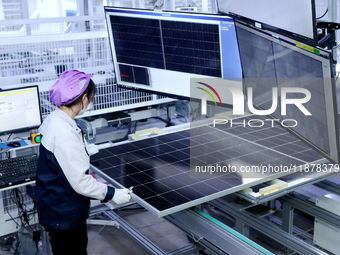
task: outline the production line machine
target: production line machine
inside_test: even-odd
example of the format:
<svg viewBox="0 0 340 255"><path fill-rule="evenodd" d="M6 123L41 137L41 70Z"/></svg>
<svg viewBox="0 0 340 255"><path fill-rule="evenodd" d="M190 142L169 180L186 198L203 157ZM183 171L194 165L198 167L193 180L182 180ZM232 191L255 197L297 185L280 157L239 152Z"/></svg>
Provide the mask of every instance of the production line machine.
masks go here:
<svg viewBox="0 0 340 255"><path fill-rule="evenodd" d="M186 232L189 236L194 235L195 240L201 240L197 243L218 253L239 254L247 250L247 254L272 254L245 238L240 238L235 230L246 236L249 236L249 227L256 229L276 241L302 254L321 254L320 250L288 233L261 218L270 216L284 226L290 226L292 234L292 207L287 213L285 204L283 212L291 217L280 219L273 215L275 211L275 205L274 201L284 196L289 202L292 196L285 196L293 191L328 178L335 173L309 175L306 179L300 172L279 178L282 173L272 177L268 174L266 183L260 174L256 176L227 176L223 174L215 174L205 177L200 173L194 178L195 172L190 167L190 150L201 149L196 140L202 138L201 134L212 127L202 126L188 129L189 124L163 129L168 133L130 142L125 142L105 148L91 158L92 171L116 187L133 187L133 200L141 205L157 217L164 217ZM220 137L217 133L221 132L225 134L224 141L233 144L232 149L224 150L223 158L254 165L256 160L265 158L274 165L280 161L304 165L305 160L299 161L295 158L299 151L288 156L278 152L286 146L269 149L247 139L238 138L226 130L209 133L209 140ZM276 138L287 142L303 151L307 155L315 157L315 162L322 163L330 163L307 146L288 133L281 133L279 125L274 129L278 132ZM225 211L235 222L235 229L231 228L205 213L212 206ZM195 156L203 160L213 160L221 162L217 157L218 144L215 140L216 148L212 147L213 141L204 141L209 147L209 153L203 151ZM165 254L143 239L144 248L155 254ZM130 235L138 240L142 238L138 232L131 230ZM117 220L117 215L113 213L108 213L112 219ZM123 229L126 223L119 219ZM331 214L324 213L323 219ZM265 202L272 207L264 207ZM244 152L237 155L238 149ZM255 214L251 209L258 208ZM294 233L299 231L294 228ZM262 140L270 141L270 138ZM299 197L293 197L296 201ZM193 209L195 205L199 208Z"/></svg>
<svg viewBox="0 0 340 255"><path fill-rule="evenodd" d="M99 153L91 157L92 170L115 187L133 188L132 199L157 217L163 217L194 237L198 244L219 254L274 254L248 239L252 228L270 238L269 243L279 242L282 254L325 254L338 251L335 239L324 235L330 231L338 237L338 215L328 208L338 204L339 186L334 182L329 186L329 178L336 176L339 171L339 137L337 105L334 80L332 56L328 51L300 43L290 37L276 34L241 21L236 21L227 16L130 10L107 7L105 10L118 86L139 91L158 93L180 99L190 98L198 118L188 124L165 128L161 131L145 131L143 136L131 137L129 142L102 145ZM295 208L315 218L314 235L297 227L293 223ZM141 243L150 253L165 254L141 235L127 226L127 231ZM216 209L234 223L234 230L206 213ZM304 199L309 190L318 190L321 184L323 191L308 200ZM274 216L278 200L282 206L282 218ZM126 227L126 223L111 212L109 217L120 222ZM241 94L247 99L247 103L239 102ZM242 105L246 109L242 114ZM190 248L203 249L199 246Z"/></svg>
<svg viewBox="0 0 340 255"><path fill-rule="evenodd" d="M133 190L132 199L156 217L163 217L186 233L194 243L169 254L188 254L197 250L203 253L206 249L218 254L276 254L278 250L283 254L338 254L339 249L337 240L340 235L339 215L340 201L340 184L336 178L339 171L339 136L337 102L331 52L309 45L313 41L309 36L306 45L290 36L282 35L224 15L165 12L105 7L105 13L117 84L118 88L151 93L174 98L167 103L117 112L98 114L85 113L85 117L76 119L88 142L98 146L99 152L91 157L91 171L116 188L124 187ZM105 214L140 244L149 254L167 254L115 213L104 208ZM305 230L293 223L296 218L295 209L304 213L302 217L313 218L312 229ZM260 244L254 238L254 231L264 235L267 241Z"/></svg>

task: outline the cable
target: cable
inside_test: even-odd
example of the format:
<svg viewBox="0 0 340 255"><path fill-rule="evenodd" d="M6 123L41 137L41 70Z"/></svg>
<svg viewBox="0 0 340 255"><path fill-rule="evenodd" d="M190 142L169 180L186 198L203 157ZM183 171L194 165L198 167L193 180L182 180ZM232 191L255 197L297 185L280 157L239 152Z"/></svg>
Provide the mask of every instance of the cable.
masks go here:
<svg viewBox="0 0 340 255"><path fill-rule="evenodd" d="M27 225L33 232L33 228L30 225L29 221L33 219L29 215L32 214L33 214L33 218L36 211L36 203L34 203L34 205L32 209L27 209L27 205L23 202L24 198L22 193L19 189L15 188L17 189L12 189L10 195L11 193L11 200L17 205L18 209L18 216L21 222L21 226L24 227Z"/></svg>
<svg viewBox="0 0 340 255"><path fill-rule="evenodd" d="M110 222L111 221L107 221L107 223L95 234L91 237L88 239L90 240L100 233Z"/></svg>
<svg viewBox="0 0 340 255"><path fill-rule="evenodd" d="M114 143L127 140L128 138L128 136L131 132L131 122L129 122L128 126L128 130L125 136L122 138L116 140L112 140L109 142Z"/></svg>
<svg viewBox="0 0 340 255"><path fill-rule="evenodd" d="M328 10L328 8L327 8L324 14L321 16L315 19L317 20L322 18L327 14Z"/></svg>
<svg viewBox="0 0 340 255"><path fill-rule="evenodd" d="M12 132L7 138L6 142L8 142L10 137L14 134Z"/></svg>
<svg viewBox="0 0 340 255"><path fill-rule="evenodd" d="M194 111L192 117L192 121L191 119L192 123L196 117L196 111Z"/></svg>
<svg viewBox="0 0 340 255"><path fill-rule="evenodd" d="M187 120L184 116L180 115L176 115L183 118L184 118L185 122L186 124L187 122Z"/></svg>
<svg viewBox="0 0 340 255"><path fill-rule="evenodd" d="M11 149L6 149L4 148L0 150L0 154L3 153L5 153L9 151Z"/></svg>
<svg viewBox="0 0 340 255"><path fill-rule="evenodd" d="M194 111L192 105L191 106L190 102L187 103L190 105L191 110L191 114L193 114Z"/></svg>
<svg viewBox="0 0 340 255"><path fill-rule="evenodd" d="M119 127L116 127L116 129L120 129L126 125L124 124Z"/></svg>
<svg viewBox="0 0 340 255"><path fill-rule="evenodd" d="M33 200L34 205L33 208L29 209L27 205L25 204L24 199L24 194L17 188L13 189L12 189L10 193L10 197L14 204L17 206L18 210L18 217L20 220L21 225L15 220L9 212L7 208L6 209L7 212L10 217L17 226L23 228L28 227L34 232L35 230L31 227L30 222L33 219L35 219L36 209L36 202L37 201ZM21 245L19 240L17 237L16 242L12 243L12 244L11 248L14 250L13 254L20 254L20 249ZM38 246L36 255L39 251ZM13 246L15 244L16 247Z"/></svg>
<svg viewBox="0 0 340 255"><path fill-rule="evenodd" d="M14 219L10 214L7 208L6 207L6 211L10 217L13 221L14 223L15 221L15 223L19 228L20 226Z"/></svg>
<svg viewBox="0 0 340 255"><path fill-rule="evenodd" d="M11 236L13 235L11 234L8 235L3 238L3 242L5 242L4 244L0 244L0 247L2 251L10 251L11 248L14 248L12 246L15 240L15 238Z"/></svg>
<svg viewBox="0 0 340 255"><path fill-rule="evenodd" d="M200 237L196 240L192 232L191 235L193 239L194 242L197 243L202 239L204 238L202 237Z"/></svg>
<svg viewBox="0 0 340 255"><path fill-rule="evenodd" d="M167 124L171 124L171 120L170 122L163 119L159 117L152 117L158 119L166 123Z"/></svg>
<svg viewBox="0 0 340 255"><path fill-rule="evenodd" d="M137 120L135 123L133 131L130 133L135 133L136 131L137 125L139 121Z"/></svg>
<svg viewBox="0 0 340 255"><path fill-rule="evenodd" d="M14 255L20 255L20 251L21 245L19 240L17 237L16 242L13 242L13 244L11 248L14 250ZM13 247L14 243L16 246L17 247Z"/></svg>
<svg viewBox="0 0 340 255"><path fill-rule="evenodd" d="M21 137L15 137L12 139L18 139L25 140L29 140L30 137L25 137L27 138Z"/></svg>

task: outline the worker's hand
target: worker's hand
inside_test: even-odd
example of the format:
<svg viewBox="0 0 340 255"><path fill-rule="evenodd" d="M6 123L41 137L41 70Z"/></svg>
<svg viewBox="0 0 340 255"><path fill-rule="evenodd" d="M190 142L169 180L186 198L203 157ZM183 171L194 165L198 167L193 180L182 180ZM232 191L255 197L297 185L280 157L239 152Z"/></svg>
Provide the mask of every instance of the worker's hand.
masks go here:
<svg viewBox="0 0 340 255"><path fill-rule="evenodd" d="M88 144L88 150L89 156L91 156L99 152L98 147L97 145L93 144Z"/></svg>
<svg viewBox="0 0 340 255"><path fill-rule="evenodd" d="M131 190L123 188L125 189L115 189L115 193L112 199L116 204L121 204L129 202L130 198L131 199L130 191Z"/></svg>

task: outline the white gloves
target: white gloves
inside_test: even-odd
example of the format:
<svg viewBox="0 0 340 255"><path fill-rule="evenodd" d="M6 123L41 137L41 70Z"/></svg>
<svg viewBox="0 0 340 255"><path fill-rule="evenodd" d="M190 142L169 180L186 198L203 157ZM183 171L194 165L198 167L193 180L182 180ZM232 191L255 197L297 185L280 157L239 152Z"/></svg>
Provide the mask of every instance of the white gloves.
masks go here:
<svg viewBox="0 0 340 255"><path fill-rule="evenodd" d="M89 156L91 156L99 152L98 147L97 145L93 144L88 144L88 150Z"/></svg>
<svg viewBox="0 0 340 255"><path fill-rule="evenodd" d="M130 198L131 200L131 194L130 196L131 190L125 188L123 189L115 189L115 193L112 199L116 204L121 204L129 202Z"/></svg>

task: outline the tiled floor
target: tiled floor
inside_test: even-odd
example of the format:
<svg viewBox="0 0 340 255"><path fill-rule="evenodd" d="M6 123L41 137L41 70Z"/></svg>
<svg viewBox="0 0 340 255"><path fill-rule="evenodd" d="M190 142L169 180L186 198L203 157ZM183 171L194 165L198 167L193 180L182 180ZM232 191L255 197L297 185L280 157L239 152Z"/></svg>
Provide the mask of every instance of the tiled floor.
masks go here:
<svg viewBox="0 0 340 255"><path fill-rule="evenodd" d="M137 209L117 211L117 214L123 218L145 236L160 248L166 252L168 252L188 245L190 242L186 235L180 230L162 218L157 218L150 213L143 209L139 209L137 205ZM122 230L112 226L88 225L88 236L89 240L88 247L88 255L143 255L149 254L143 249ZM0 250L0 255L7 255L12 254L9 252ZM198 254L198 252L192 254Z"/></svg>
<svg viewBox="0 0 340 255"><path fill-rule="evenodd" d="M116 213L122 217L142 234L163 250L167 252L177 249L189 244L187 236L180 230L162 218L157 218L145 210L133 210L129 211L121 211ZM122 255L135 254L148 254L123 231L114 227L105 227L99 234L92 238L101 227L88 225L88 232L89 239L88 252L89 255L95 254L96 255L101 254L105 255L112 254Z"/></svg>
<svg viewBox="0 0 340 255"><path fill-rule="evenodd" d="M165 252L169 252L190 244L191 242L184 232L174 226L165 219L156 217L138 205L134 205L129 208L115 212L137 230ZM88 247L88 255L144 255L148 254L141 246L128 236L125 231L112 226L92 225L88 225L88 236L89 240ZM277 253L281 245L271 240L266 236L251 229L251 239L273 253ZM313 224L313 219L309 219L306 215L299 213L295 214L296 220L294 223L303 230L309 229ZM219 220L230 227L234 225L223 213L206 205L205 211L213 217ZM12 253L0 250L0 255L8 255ZM276 215L280 217L280 208L278 203ZM206 254L215 254L210 251L205 250ZM200 252L196 252L189 255L196 255Z"/></svg>

